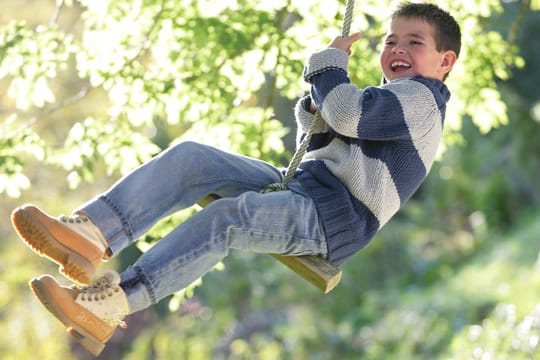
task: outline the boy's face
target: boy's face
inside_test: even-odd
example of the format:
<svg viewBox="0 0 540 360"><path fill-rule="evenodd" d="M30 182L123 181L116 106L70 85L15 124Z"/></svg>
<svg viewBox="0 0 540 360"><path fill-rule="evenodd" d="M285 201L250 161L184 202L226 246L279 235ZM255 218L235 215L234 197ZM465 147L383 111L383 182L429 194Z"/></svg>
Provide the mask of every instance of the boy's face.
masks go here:
<svg viewBox="0 0 540 360"><path fill-rule="evenodd" d="M386 79L390 81L400 78L409 77L420 75L425 77L438 79L442 81L447 73L451 70L457 58L455 52L450 50L441 52L437 51L433 27L428 23L422 19L397 17L390 22L384 45L380 55L380 62L383 73Z"/></svg>

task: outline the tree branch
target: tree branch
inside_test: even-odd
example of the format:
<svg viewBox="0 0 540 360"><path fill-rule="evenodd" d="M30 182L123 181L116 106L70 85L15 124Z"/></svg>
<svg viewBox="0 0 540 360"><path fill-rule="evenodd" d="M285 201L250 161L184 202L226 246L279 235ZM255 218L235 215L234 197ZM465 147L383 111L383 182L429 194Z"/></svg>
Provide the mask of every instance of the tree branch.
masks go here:
<svg viewBox="0 0 540 360"><path fill-rule="evenodd" d="M531 7L531 0L523 0L520 7L519 11L514 22L510 28L507 38L507 41L511 48L516 43L519 32L523 25L524 20L526 15Z"/></svg>
<svg viewBox="0 0 540 360"><path fill-rule="evenodd" d="M65 107L75 103L81 100L87 96L90 91L94 89L89 85L85 85L77 94L53 105L45 109L35 116L29 119L27 125L29 126L35 123L39 120Z"/></svg>
<svg viewBox="0 0 540 360"><path fill-rule="evenodd" d="M49 19L48 27L50 28L55 24L57 23L60 13L61 9L63 6L63 1L59 3L57 1L57 4L55 10L50 20Z"/></svg>

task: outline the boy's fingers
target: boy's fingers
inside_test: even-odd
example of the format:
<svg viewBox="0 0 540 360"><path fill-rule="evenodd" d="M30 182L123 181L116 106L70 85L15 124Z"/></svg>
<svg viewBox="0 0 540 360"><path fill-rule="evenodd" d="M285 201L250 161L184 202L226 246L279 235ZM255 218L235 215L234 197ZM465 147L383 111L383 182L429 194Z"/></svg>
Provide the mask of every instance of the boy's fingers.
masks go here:
<svg viewBox="0 0 540 360"><path fill-rule="evenodd" d="M350 35L346 38L351 44L361 39L362 35L362 33L361 32L357 32Z"/></svg>
<svg viewBox="0 0 540 360"><path fill-rule="evenodd" d="M350 56L350 48L353 43L359 40L362 36L360 32L356 33L352 34L348 37L338 36L330 43L329 47L331 47L345 50Z"/></svg>

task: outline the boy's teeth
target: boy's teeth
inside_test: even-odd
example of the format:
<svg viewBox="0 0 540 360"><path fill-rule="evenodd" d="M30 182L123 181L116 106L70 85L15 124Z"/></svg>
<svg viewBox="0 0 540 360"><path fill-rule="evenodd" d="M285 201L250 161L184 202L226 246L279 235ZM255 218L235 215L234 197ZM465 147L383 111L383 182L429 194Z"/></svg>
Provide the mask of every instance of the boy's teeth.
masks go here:
<svg viewBox="0 0 540 360"><path fill-rule="evenodd" d="M400 61L395 61L397 62L393 62L391 66L392 66L393 69L396 69L398 67L405 67L410 68L411 65Z"/></svg>

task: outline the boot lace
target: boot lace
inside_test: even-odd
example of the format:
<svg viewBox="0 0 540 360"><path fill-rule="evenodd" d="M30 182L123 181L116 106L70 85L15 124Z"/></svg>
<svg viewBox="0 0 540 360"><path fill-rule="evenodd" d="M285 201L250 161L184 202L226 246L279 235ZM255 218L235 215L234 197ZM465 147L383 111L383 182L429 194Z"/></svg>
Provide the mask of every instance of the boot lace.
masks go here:
<svg viewBox="0 0 540 360"><path fill-rule="evenodd" d="M123 328L127 327L126 323L122 320L125 316L127 312L127 303L124 292L119 286L119 275L113 272L113 275L107 274L99 278L90 285L85 287L80 288L81 293L79 294L77 299L79 303L101 318L111 326L119 326Z"/></svg>
<svg viewBox="0 0 540 360"><path fill-rule="evenodd" d="M64 223L69 223L73 224L76 223L80 224L82 223L86 223L90 221L88 217L83 215L77 214L76 215L70 216L61 215L59 218L60 221Z"/></svg>

